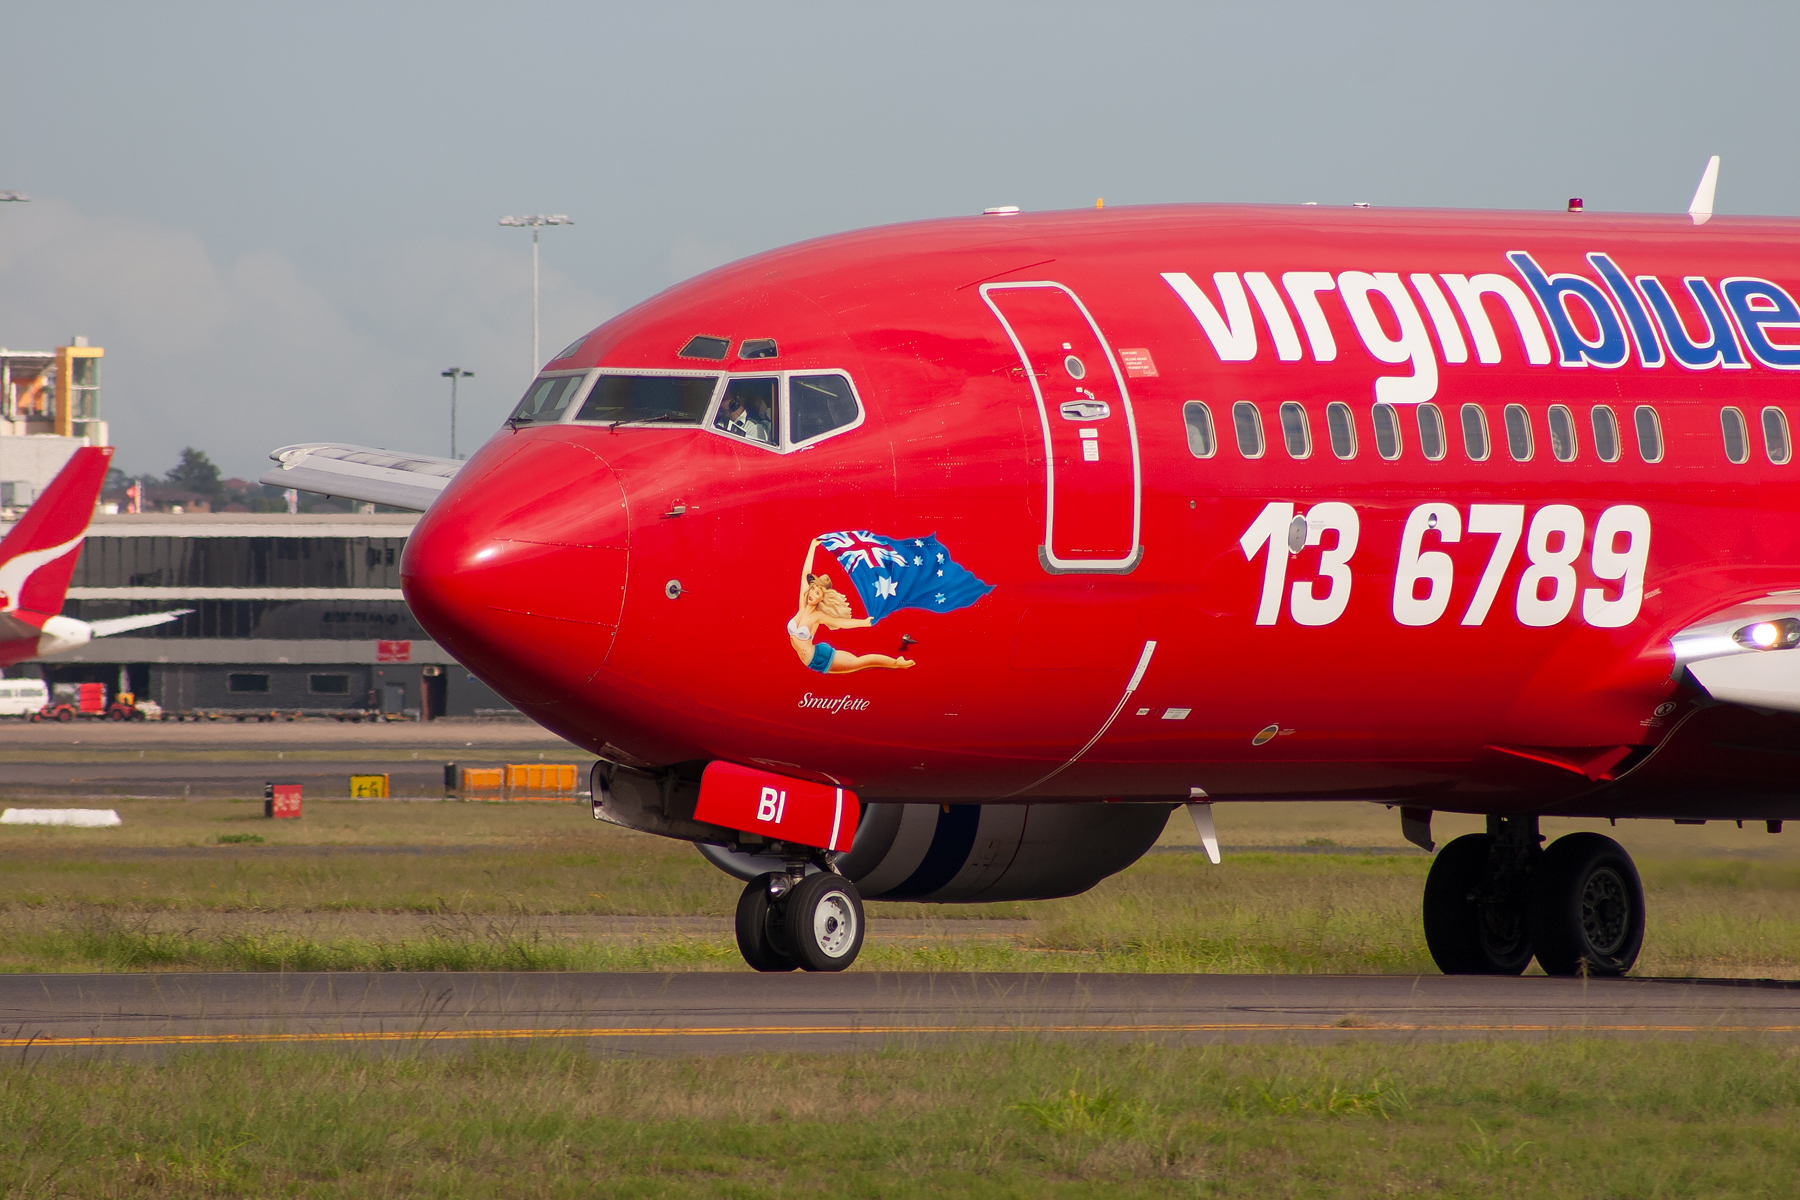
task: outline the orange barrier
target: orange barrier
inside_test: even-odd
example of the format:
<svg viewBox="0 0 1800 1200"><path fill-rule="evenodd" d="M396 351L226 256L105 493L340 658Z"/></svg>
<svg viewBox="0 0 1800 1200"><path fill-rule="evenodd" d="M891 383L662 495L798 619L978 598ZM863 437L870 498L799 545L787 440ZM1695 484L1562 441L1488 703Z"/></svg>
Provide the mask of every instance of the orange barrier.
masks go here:
<svg viewBox="0 0 1800 1200"><path fill-rule="evenodd" d="M504 787L504 771L500 768L477 768L470 767L461 769L462 780L461 791L466 795L470 793L499 793Z"/></svg>
<svg viewBox="0 0 1800 1200"><path fill-rule="evenodd" d="M459 767L461 783L460 792L464 799L503 800L571 799L576 795L580 773L575 764L511 764L504 767Z"/></svg>
<svg viewBox="0 0 1800 1200"><path fill-rule="evenodd" d="M570 794L575 792L577 769L573 764L520 764L505 767L507 790L516 797L522 793L537 794Z"/></svg>

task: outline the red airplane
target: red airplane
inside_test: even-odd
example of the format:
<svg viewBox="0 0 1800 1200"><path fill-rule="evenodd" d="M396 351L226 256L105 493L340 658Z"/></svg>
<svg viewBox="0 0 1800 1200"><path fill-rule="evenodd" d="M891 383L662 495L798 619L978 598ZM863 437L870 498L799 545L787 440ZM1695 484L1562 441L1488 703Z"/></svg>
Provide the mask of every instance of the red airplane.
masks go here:
<svg viewBox="0 0 1800 1200"><path fill-rule="evenodd" d="M88 621L59 615L114 451L111 447L80 447L0 543L0 669L25 661L77 649L93 639L171 621L189 610Z"/></svg>
<svg viewBox="0 0 1800 1200"><path fill-rule="evenodd" d="M1408 837L1429 849L1432 811L1485 814L1488 827L1439 850L1424 892L1424 927L1433 958L1449 973L1625 973L1642 945L1645 903L1633 861L1614 840L1584 831L1542 847L1541 816L1783 821L1800 815L1800 532L1793 422L1800 417L1800 222L1772 219L1171 205L936 220L821 238L719 268L655 296L583 337L548 364L498 433L465 464L353 447L289 446L264 481L424 508L404 555L404 591L419 621L466 666L540 723L595 752L595 816L697 844L710 861L748 881L738 912L739 947L758 970L843 969L862 944L862 898L968 902L1072 896L1135 861L1186 805L1216 861L1210 801L1343 800L1398 807Z"/></svg>

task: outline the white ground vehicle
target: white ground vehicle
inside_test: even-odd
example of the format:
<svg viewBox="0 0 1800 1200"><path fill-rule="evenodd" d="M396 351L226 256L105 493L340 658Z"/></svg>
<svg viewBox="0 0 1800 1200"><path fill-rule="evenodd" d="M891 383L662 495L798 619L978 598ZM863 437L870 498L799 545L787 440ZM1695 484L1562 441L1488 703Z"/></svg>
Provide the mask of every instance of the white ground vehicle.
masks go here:
<svg viewBox="0 0 1800 1200"><path fill-rule="evenodd" d="M49 702L48 686L40 679L0 679L0 717L24 717L39 711Z"/></svg>

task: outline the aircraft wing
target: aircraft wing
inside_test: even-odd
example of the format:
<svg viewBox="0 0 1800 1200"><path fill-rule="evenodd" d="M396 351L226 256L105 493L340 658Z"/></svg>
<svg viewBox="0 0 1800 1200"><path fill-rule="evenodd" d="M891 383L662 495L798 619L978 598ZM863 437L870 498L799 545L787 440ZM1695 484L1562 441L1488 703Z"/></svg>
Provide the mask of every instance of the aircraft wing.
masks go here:
<svg viewBox="0 0 1800 1200"><path fill-rule="evenodd" d="M97 638L149 627L172 621L195 610L175 610L166 612L96 620L89 623L92 630L92 636Z"/></svg>
<svg viewBox="0 0 1800 1200"><path fill-rule="evenodd" d="M1784 711L1800 711L1800 655L1793 652L1800 647L1800 593L1784 592L1738 604L1676 633L1671 640L1676 659L1715 700Z"/></svg>
<svg viewBox="0 0 1800 1200"><path fill-rule="evenodd" d="M462 461L353 445L314 443L282 447L269 456L280 465L261 476L259 482L269 486L298 489L417 511L426 510L462 466Z"/></svg>

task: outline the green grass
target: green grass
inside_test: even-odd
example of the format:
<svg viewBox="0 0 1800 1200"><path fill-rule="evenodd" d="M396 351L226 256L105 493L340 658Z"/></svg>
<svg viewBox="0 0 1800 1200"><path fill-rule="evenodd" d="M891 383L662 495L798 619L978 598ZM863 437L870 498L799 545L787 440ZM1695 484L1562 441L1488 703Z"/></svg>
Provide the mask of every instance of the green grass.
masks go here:
<svg viewBox="0 0 1800 1200"><path fill-rule="evenodd" d="M570 943L551 940L536 932L446 927L425 930L416 938L391 940L348 937L317 937L286 932L205 934L187 930L156 930L101 914L47 931L14 935L5 970L202 971L627 971L742 968L734 944L718 939L664 938L623 943Z"/></svg>
<svg viewBox="0 0 1800 1200"><path fill-rule="evenodd" d="M729 919L739 886L690 854L666 856L658 842L627 855L633 839L617 834L617 851L588 855L522 850L425 857L345 856L300 859L0 864L0 878L30 876L0 907L0 970L298 970L424 969L739 970ZM931 934L868 943L856 970L1076 970L1238 973L1427 973L1435 970L1424 945L1417 908L1428 861L1397 857L1255 854L1216 870L1188 855L1154 855L1081 897L1043 903L979 906L868 905L877 936L884 917L938 918ZM1791 867L1769 863L1644 864L1652 922L1638 974L1791 977L1800 971L1800 892ZM606 914L699 918L676 930L642 929L603 935L561 918ZM986 916L1030 921L963 935L964 919Z"/></svg>
<svg viewBox="0 0 1800 1200"><path fill-rule="evenodd" d="M1213 1047L986 1039L930 1049L902 1046L865 1054L608 1061L556 1046L479 1046L454 1054L405 1050L363 1056L236 1050L175 1057L160 1065L42 1060L0 1073L0 1193L9 1196L662 1197L1176 1197L1689 1197L1788 1197L1800 1172L1800 1061L1792 1050L1743 1041L1506 1043Z"/></svg>
<svg viewBox="0 0 1800 1200"><path fill-rule="evenodd" d="M569 804L328 803L311 805L301 821L264 821L259 802L145 802L120 803L126 824L117 829L0 828L0 970L447 968L512 964L548 969L739 969L729 922L741 885L707 865L688 845L605 826ZM1255 806L1262 826L1229 830L1225 863L1215 868L1199 854L1153 854L1082 896L1049 902L951 906L870 903L876 934L887 917L935 921L929 935L871 941L857 969L1414 973L1432 971L1419 921L1420 893L1431 861L1422 855L1369 855L1351 848L1397 841L1397 823L1376 806ZM1639 823L1615 830L1636 851L1647 889L1650 924L1638 974L1794 977L1800 974L1800 860L1783 839L1729 826L1694 829ZM617 916L686 921L679 930L601 931L597 919ZM1283 836L1327 853L1233 852L1232 844L1269 845ZM1004 931L958 933L972 917L1013 921ZM338 853L350 846L416 847L423 853ZM1172 824L1170 842L1192 833Z"/></svg>

